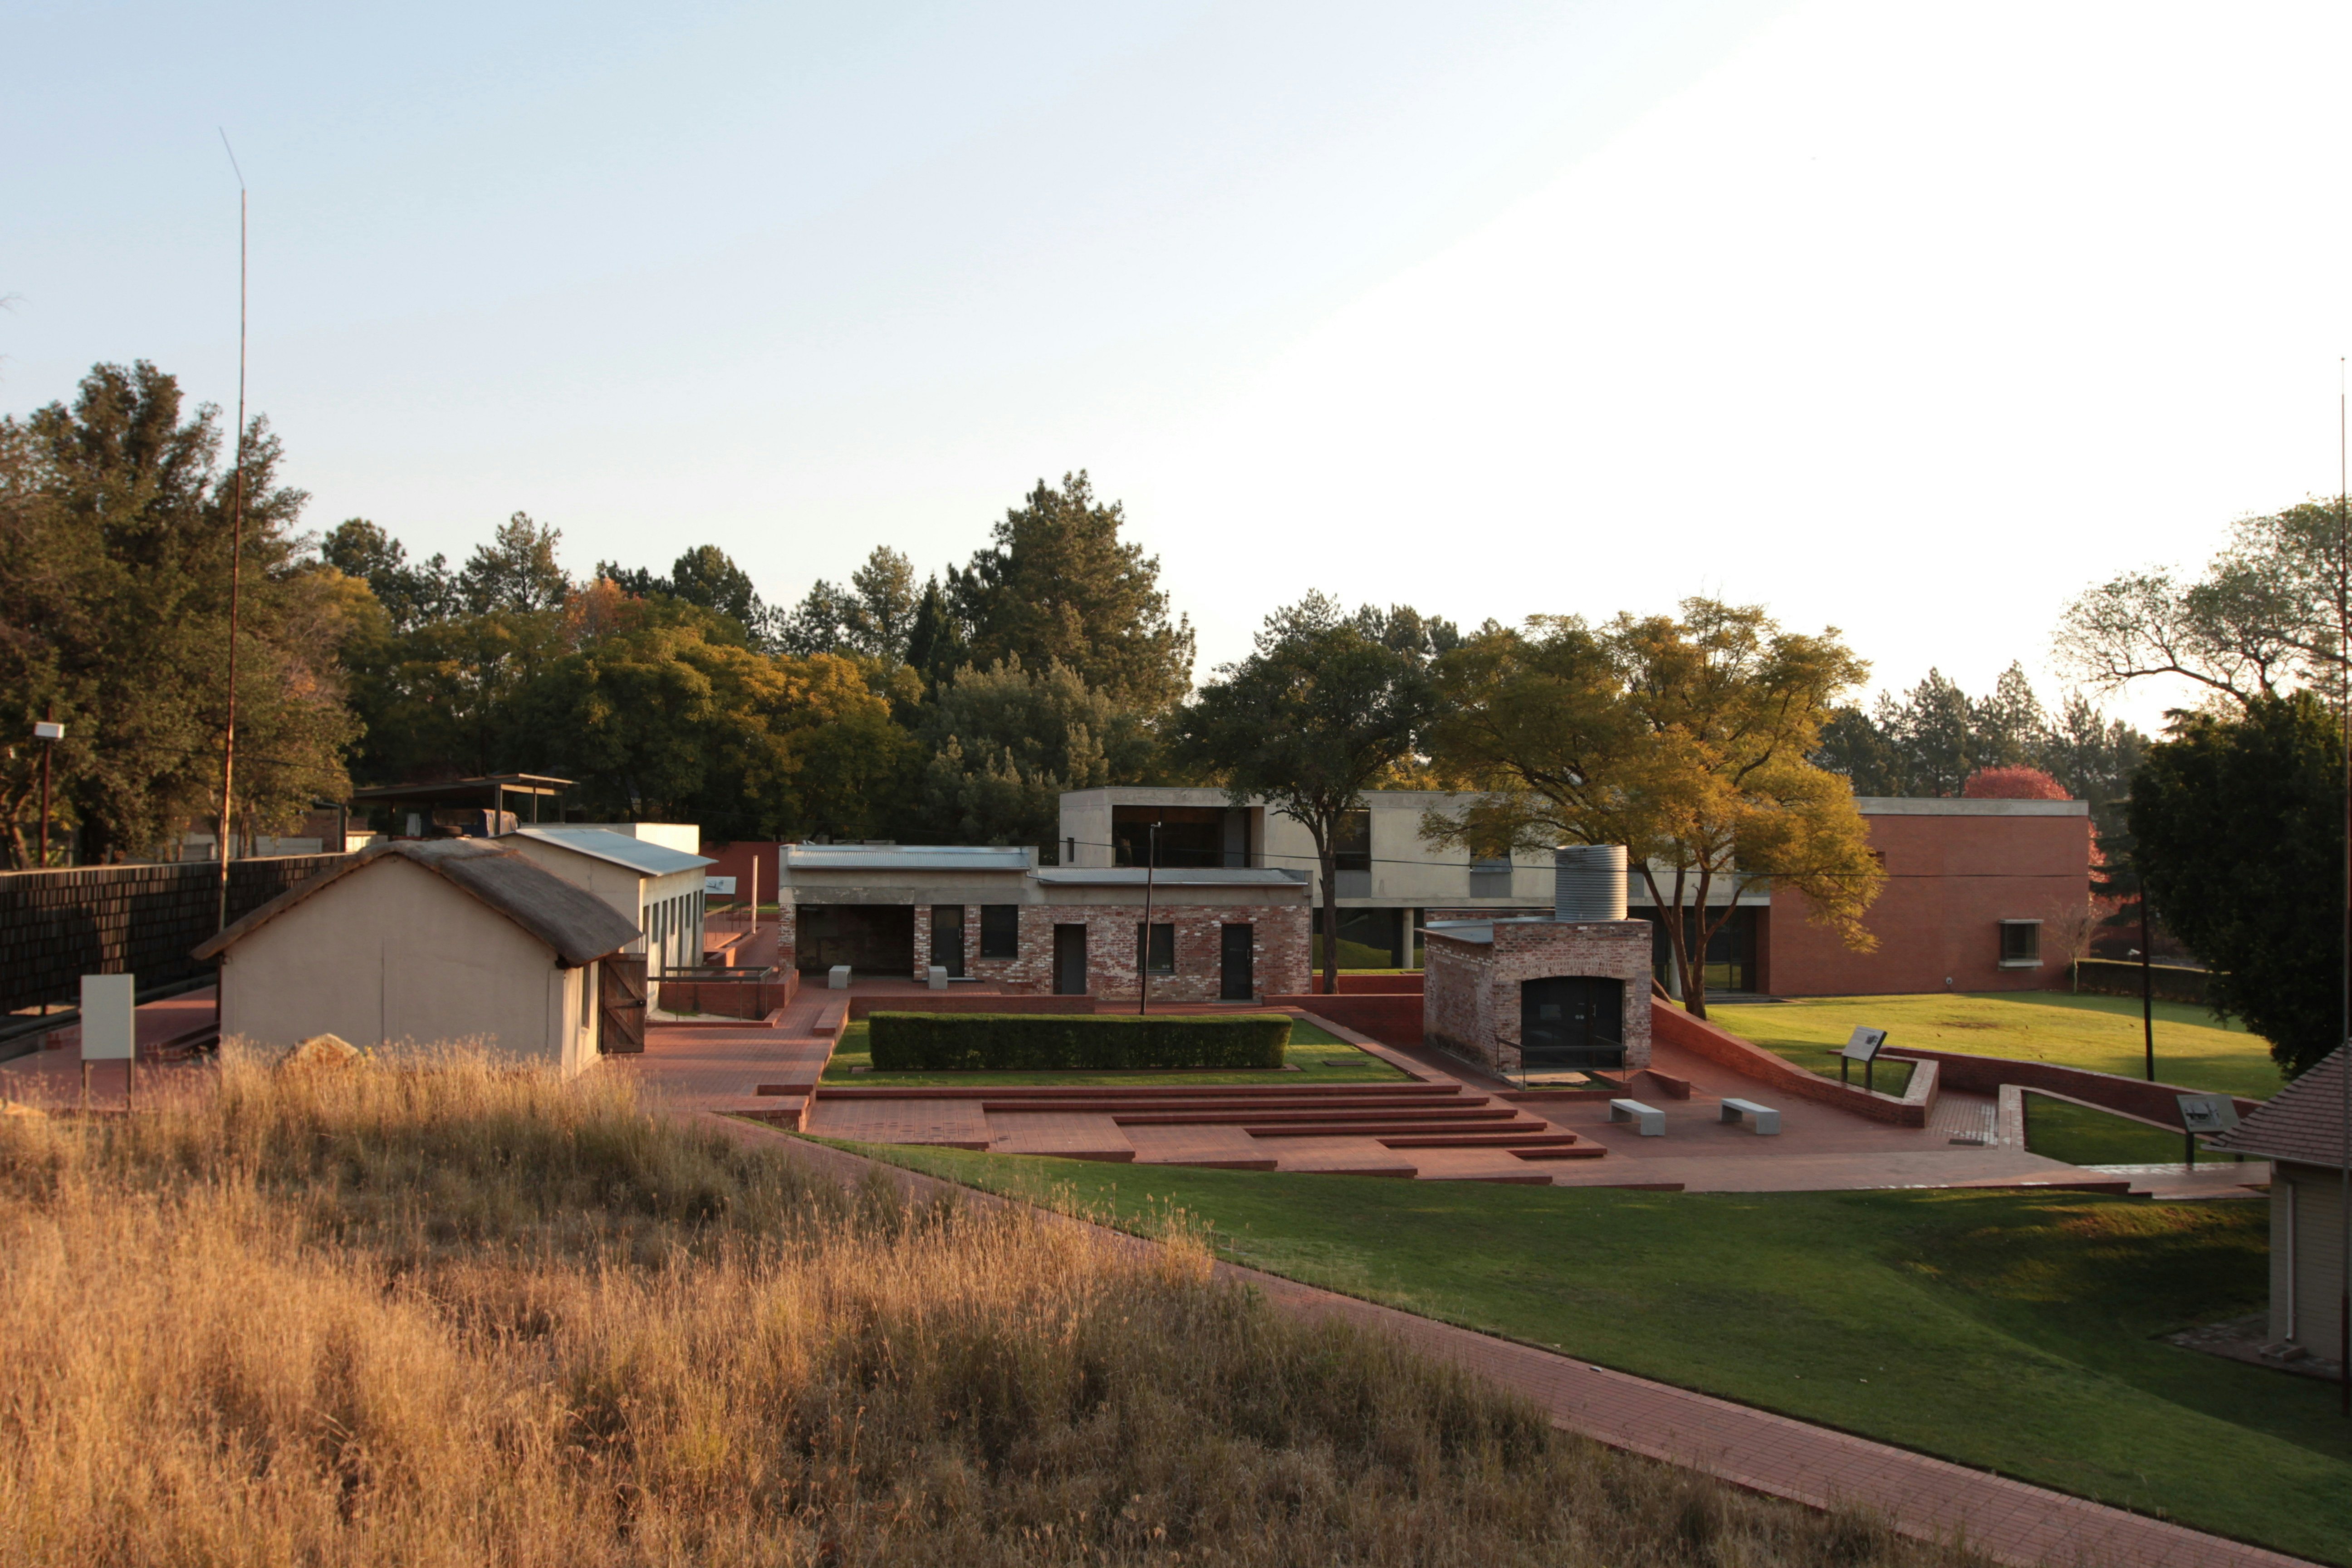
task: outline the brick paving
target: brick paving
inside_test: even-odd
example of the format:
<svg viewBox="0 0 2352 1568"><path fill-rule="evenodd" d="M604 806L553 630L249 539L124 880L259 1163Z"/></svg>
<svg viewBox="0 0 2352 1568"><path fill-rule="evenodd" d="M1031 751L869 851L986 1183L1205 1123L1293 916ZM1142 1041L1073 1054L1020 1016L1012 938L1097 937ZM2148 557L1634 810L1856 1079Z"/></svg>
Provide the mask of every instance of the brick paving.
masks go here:
<svg viewBox="0 0 2352 1568"><path fill-rule="evenodd" d="M1232 1265L1219 1264L1219 1276L1250 1284L1279 1309L1302 1317L1342 1320L1396 1336L1427 1353L1469 1369L1536 1402L1559 1426L1623 1450L1691 1468L1744 1489L1819 1508L1850 1506L1878 1511L1904 1534L1927 1541L1958 1541L2003 1563L2095 1568L2305 1568L2301 1560L1888 1446ZM1003 1200L821 1146L795 1143L795 1155L848 1183L877 1169L917 1196L952 1193L968 1202L994 1205ZM782 1135L718 1118L730 1136L765 1143ZM1124 1245L1151 1245L1122 1235Z"/></svg>

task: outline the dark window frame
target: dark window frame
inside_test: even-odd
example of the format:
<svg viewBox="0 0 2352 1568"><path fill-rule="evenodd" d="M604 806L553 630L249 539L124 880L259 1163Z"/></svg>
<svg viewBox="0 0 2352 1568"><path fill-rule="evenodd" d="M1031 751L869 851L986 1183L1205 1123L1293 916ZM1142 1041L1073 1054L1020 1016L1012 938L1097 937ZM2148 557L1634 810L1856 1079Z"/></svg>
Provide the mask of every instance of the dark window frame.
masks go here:
<svg viewBox="0 0 2352 1568"><path fill-rule="evenodd" d="M1168 976L1176 973L1175 925L1171 922L1152 922L1150 927L1150 949L1147 955L1144 922L1139 921L1135 923L1139 963L1142 972L1154 976Z"/></svg>
<svg viewBox="0 0 2352 1568"><path fill-rule="evenodd" d="M1335 872L1370 872L1372 861L1371 811L1368 808L1341 812L1332 836L1333 868Z"/></svg>
<svg viewBox="0 0 2352 1568"><path fill-rule="evenodd" d="M981 906L979 958L982 960L1015 959L1019 954L1019 904L984 904Z"/></svg>
<svg viewBox="0 0 2352 1568"><path fill-rule="evenodd" d="M2042 921L2039 920L2004 919L1999 922L1999 966L2005 968L2038 967L2042 964L2041 934Z"/></svg>

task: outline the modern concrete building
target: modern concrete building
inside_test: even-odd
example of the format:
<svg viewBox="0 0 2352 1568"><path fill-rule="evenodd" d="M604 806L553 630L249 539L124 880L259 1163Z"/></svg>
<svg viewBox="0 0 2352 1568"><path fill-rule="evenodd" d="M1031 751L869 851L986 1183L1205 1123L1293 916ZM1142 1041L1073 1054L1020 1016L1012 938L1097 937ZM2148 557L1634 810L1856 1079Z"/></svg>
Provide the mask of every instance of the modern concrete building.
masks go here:
<svg viewBox="0 0 2352 1568"><path fill-rule="evenodd" d="M1802 898L1753 888L1741 895L1706 955L1710 994L1833 994L2042 988L2062 979L2067 959L2057 931L2087 905L2089 829L2086 802L1863 797L1857 799L1890 879L1866 921L1879 943L1872 954L1853 953L1828 930L1810 922ZM1552 905L1550 851L1488 861L1431 846L1420 834L1426 813L1457 809L1466 797L1443 792L1371 791L1344 832L1336 874L1339 940L1386 955L1394 968L1416 965L1415 935L1432 917L1542 916ZM1307 828L1258 803L1233 807L1221 789L1123 786L1066 793L1061 799L1059 854L1066 867L1139 867L1150 829L1157 824L1160 867L1279 868L1312 876L1318 862ZM1676 988L1664 925L1639 876L1628 882L1629 912L1656 925L1652 966L1658 980ZM1730 889L1714 889L1712 907L1731 904Z"/></svg>
<svg viewBox="0 0 2352 1568"><path fill-rule="evenodd" d="M2347 1136L2344 1077L2352 1068L2347 1048L2339 1048L2244 1117L2236 1127L2207 1140L2210 1147L2272 1161L2269 1338L2274 1347L2294 1358L2336 1359L2343 1344L2342 1302L2346 1274L2343 1196Z"/></svg>
<svg viewBox="0 0 2352 1568"><path fill-rule="evenodd" d="M597 1057L604 995L602 964L637 940L637 928L602 900L493 839L443 838L397 841L379 846L275 899L194 950L198 961L221 960L221 1034L281 1048L326 1032L364 1047L477 1041L489 1051L575 1073Z"/></svg>
<svg viewBox="0 0 2352 1568"><path fill-rule="evenodd" d="M813 974L841 965L867 973L921 978L931 967L1002 992L1133 997L1140 986L1139 965L1149 968L1152 997L1170 1002L1234 1000L1303 992L1307 984L1307 884L1303 875L1280 868L1188 867L1159 869L1148 882L1141 868L1039 868L1035 850L1022 847L786 845L782 847L778 925L784 960Z"/></svg>
<svg viewBox="0 0 2352 1568"><path fill-rule="evenodd" d="M701 964L704 951L705 870L713 862L677 843L698 841L698 830L689 825L527 826L498 840L555 874L589 889L637 927L642 940L629 950L646 958L649 975L656 979L667 971Z"/></svg>

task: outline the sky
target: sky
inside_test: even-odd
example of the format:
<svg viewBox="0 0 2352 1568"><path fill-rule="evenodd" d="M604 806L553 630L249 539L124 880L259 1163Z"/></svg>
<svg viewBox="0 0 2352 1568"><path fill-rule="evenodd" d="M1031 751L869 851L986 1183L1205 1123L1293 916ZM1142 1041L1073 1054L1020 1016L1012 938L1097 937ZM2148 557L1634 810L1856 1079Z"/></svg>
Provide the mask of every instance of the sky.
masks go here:
<svg viewBox="0 0 2352 1568"><path fill-rule="evenodd" d="M1936 668L1979 692L2014 658L2055 699L2050 634L2072 596L2126 568L2203 561L2231 521L2337 487L2339 358L2352 349L2340 64L2352 50L2352 6L1832 0L1076 5L189 6L17 2L0 67L0 411L65 399L92 363L152 359L198 398L236 405L238 190L225 131L251 201L249 404L279 432L312 529L365 515L424 554L463 555L515 510L562 529L566 564L647 564L717 542L784 603L888 543L929 571L965 559L1035 481L1088 469L1199 631L1202 678L1306 591L1477 621L1665 611L1693 594L1761 604L1795 628L1838 627L1891 689ZM2147 687L2109 704L2150 729L2179 693Z"/></svg>

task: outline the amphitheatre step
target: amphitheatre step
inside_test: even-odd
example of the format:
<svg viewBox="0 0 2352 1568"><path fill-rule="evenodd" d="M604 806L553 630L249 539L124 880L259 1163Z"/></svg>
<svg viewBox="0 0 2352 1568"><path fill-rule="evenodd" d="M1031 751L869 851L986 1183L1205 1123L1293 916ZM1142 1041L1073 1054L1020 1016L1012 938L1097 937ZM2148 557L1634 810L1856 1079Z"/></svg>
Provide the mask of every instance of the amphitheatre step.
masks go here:
<svg viewBox="0 0 2352 1568"><path fill-rule="evenodd" d="M1577 1133L1545 1131L1546 1124L1538 1123L1515 1131L1466 1132L1383 1137L1379 1142L1389 1148L1490 1148L1526 1149L1569 1146L1580 1143Z"/></svg>
<svg viewBox="0 0 2352 1568"><path fill-rule="evenodd" d="M1605 1145L1580 1143L1573 1146L1551 1146L1529 1148L1514 1148L1509 1151L1516 1158L1525 1161L1592 1159L1603 1157L1607 1152Z"/></svg>
<svg viewBox="0 0 2352 1568"><path fill-rule="evenodd" d="M1315 1108L1294 1110L1251 1108L1181 1112L1118 1110L1111 1113L1118 1125L1194 1125L1277 1124L1307 1126L1363 1122L1377 1120L1402 1131L1430 1131L1454 1127L1470 1128L1481 1123L1506 1125L1520 1114L1513 1108L1393 1108L1371 1106L1343 1109Z"/></svg>
<svg viewBox="0 0 2352 1568"><path fill-rule="evenodd" d="M1273 1172L1278 1169L1279 1162L1272 1158L1255 1160L1234 1159L1181 1159L1148 1161L1143 1163L1202 1169L1260 1172Z"/></svg>
<svg viewBox="0 0 2352 1568"><path fill-rule="evenodd" d="M1123 1118L1150 1118L1273 1119L1293 1115L1321 1114L1335 1116L1406 1115L1515 1114L1507 1110L1486 1108L1481 1100L1330 1101L1318 1097L1239 1102L1209 1102L1176 1100L1109 1100L1076 1101L984 1100L987 1111L1110 1113Z"/></svg>
<svg viewBox="0 0 2352 1568"><path fill-rule="evenodd" d="M1403 1136L1430 1133L1445 1124L1420 1121L1290 1121L1243 1122L1244 1131L1255 1138L1360 1137L1379 1139L1392 1135Z"/></svg>
<svg viewBox="0 0 2352 1568"><path fill-rule="evenodd" d="M1063 1100L1098 1100L1114 1096L1145 1096L1149 1098L1183 1098L1187 1100L1229 1100L1242 1106L1270 1098L1314 1098L1324 1102L1429 1098L1454 1100L1464 1096L1462 1084L1188 1084L1175 1080L1169 1084L824 1084L827 1100L1044 1100L1059 1109ZM1181 1079L1181 1072L1168 1072L1171 1079Z"/></svg>
<svg viewBox="0 0 2352 1568"><path fill-rule="evenodd" d="M1509 1184L1535 1184L1550 1185L1553 1180L1549 1174L1538 1173L1497 1173L1448 1174L1424 1176L1420 1179L1434 1182L1460 1182Z"/></svg>

